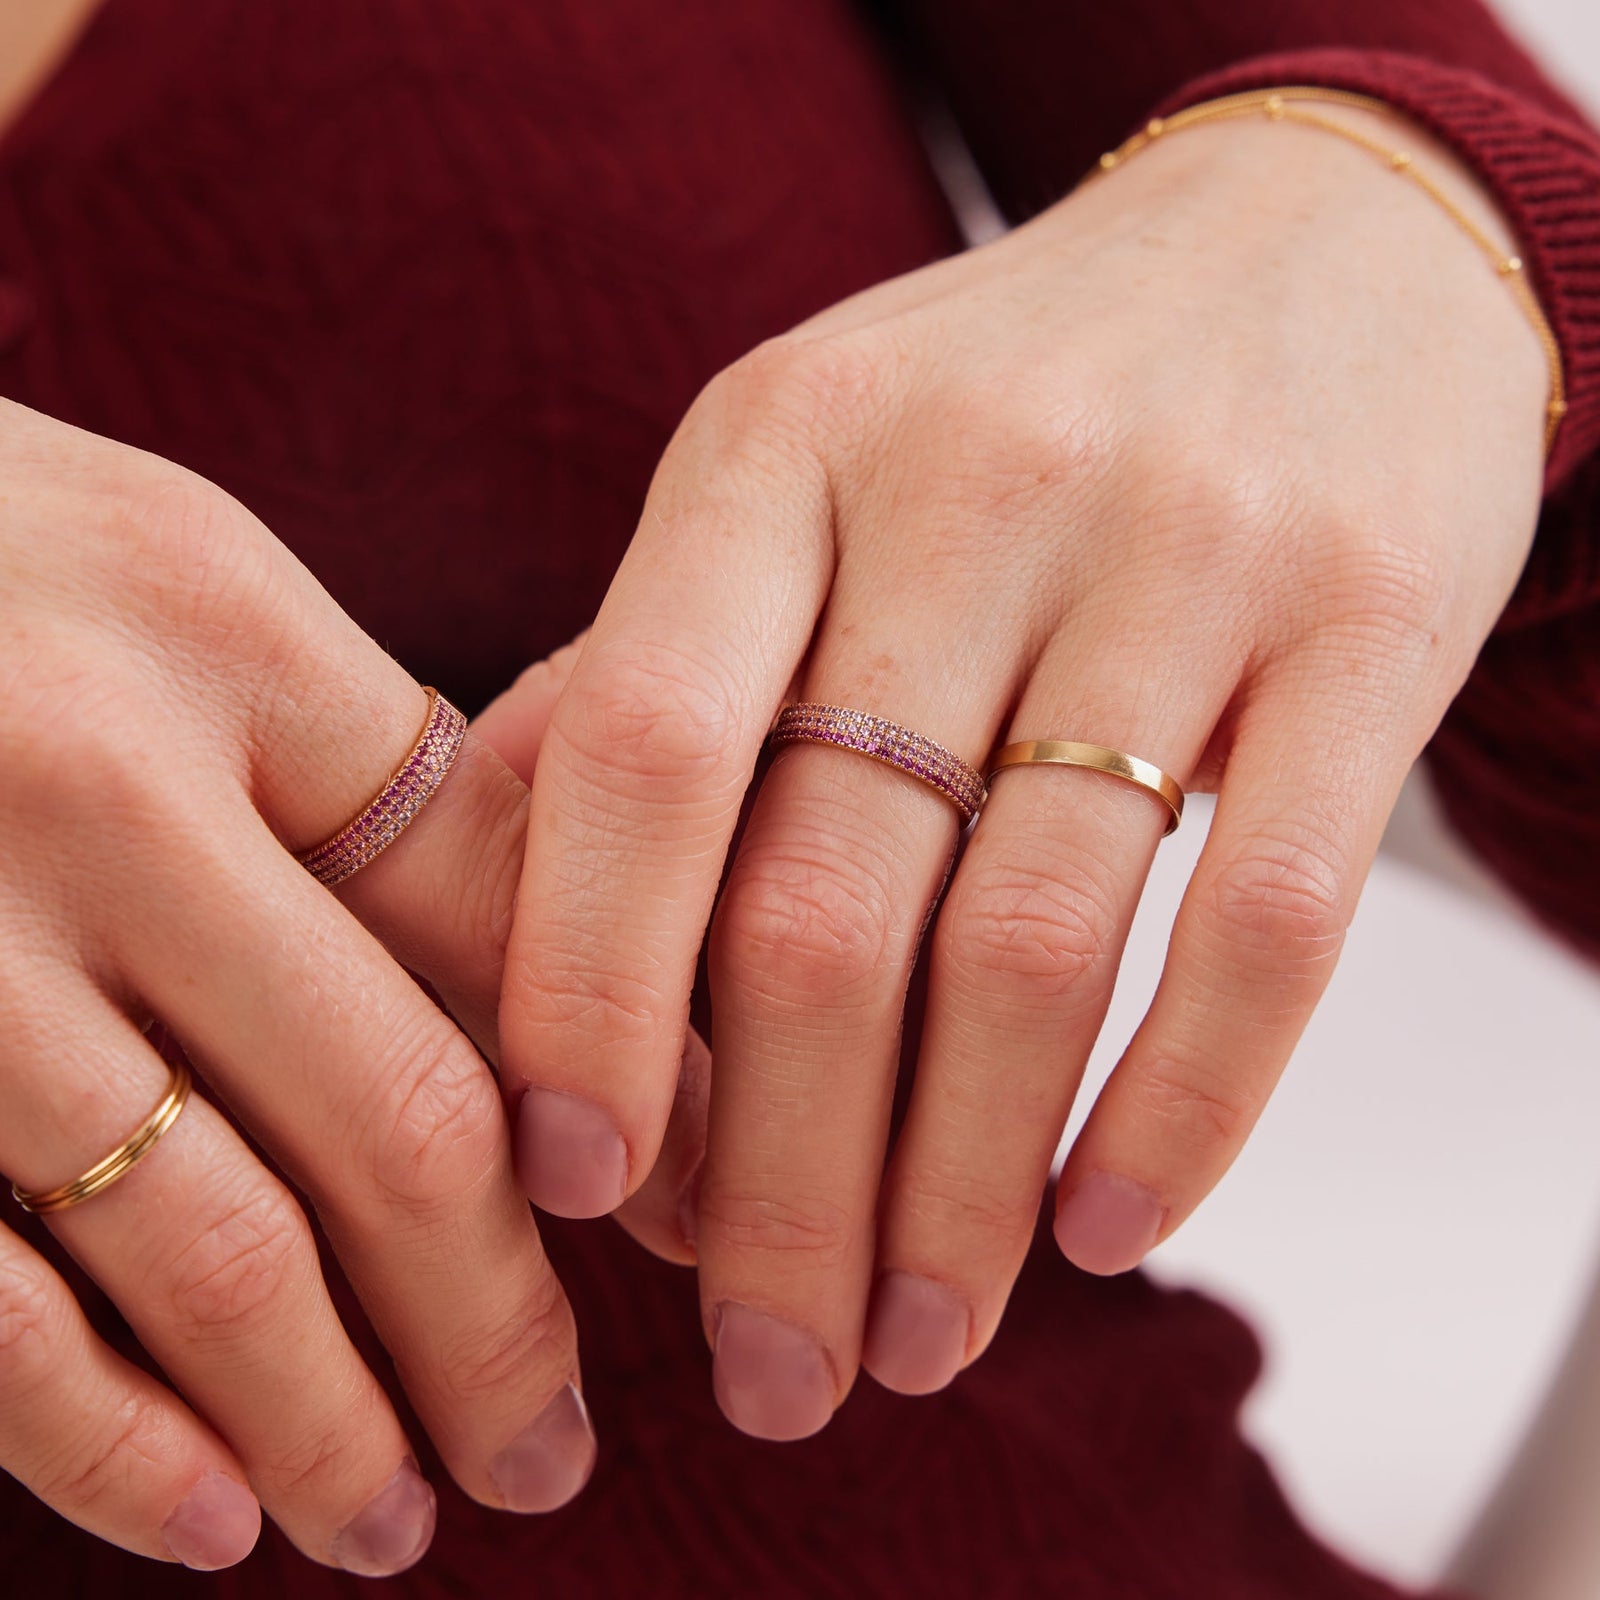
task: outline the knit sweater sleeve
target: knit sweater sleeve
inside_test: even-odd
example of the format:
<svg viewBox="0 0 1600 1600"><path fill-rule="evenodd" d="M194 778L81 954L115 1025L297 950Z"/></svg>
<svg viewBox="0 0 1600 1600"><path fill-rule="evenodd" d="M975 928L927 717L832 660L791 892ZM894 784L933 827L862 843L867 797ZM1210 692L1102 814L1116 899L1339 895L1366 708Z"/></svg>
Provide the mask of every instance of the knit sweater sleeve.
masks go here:
<svg viewBox="0 0 1600 1600"><path fill-rule="evenodd" d="M1600 961L1600 133L1479 0L1117 0L891 0L895 22L946 98L1002 210L1015 221L1062 197L1095 160L1153 115L1247 88L1296 83L1343 88L1382 98L1451 146L1494 195L1513 227L1531 278L1561 346L1569 405L1547 467L1539 530L1514 594L1426 752L1443 806L1454 827L1548 926Z"/></svg>

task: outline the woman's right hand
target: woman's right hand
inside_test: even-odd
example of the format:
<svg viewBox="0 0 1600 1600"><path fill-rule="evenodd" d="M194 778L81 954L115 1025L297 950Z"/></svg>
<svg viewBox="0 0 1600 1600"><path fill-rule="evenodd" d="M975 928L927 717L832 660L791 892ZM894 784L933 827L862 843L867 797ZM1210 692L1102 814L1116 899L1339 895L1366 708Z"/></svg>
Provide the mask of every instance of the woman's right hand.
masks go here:
<svg viewBox="0 0 1600 1600"><path fill-rule="evenodd" d="M331 895L291 855L331 834L372 797L414 741L427 708L421 687L353 624L270 533L221 491L171 465L0 401L0 1169L27 1191L66 1183L116 1147L162 1098L170 1074L143 1032L158 1019L263 1147L310 1197L428 1432L459 1485L481 1503L532 1512L564 1503L587 1479L595 1447L580 1397L573 1320L514 1176L505 1113L491 1070L501 958L521 862L527 790L487 747L470 736L446 783L394 847ZM199 1093L145 1160L100 1196L48 1219L54 1234L113 1300L174 1387L158 1382L101 1343L59 1276L13 1231L0 1227L0 1466L74 1522L129 1550L202 1568L228 1566L252 1547L262 1507L311 1558L367 1575L400 1571L427 1548L435 1506L395 1411L335 1316L300 1204ZM432 983L463 1030L423 994L395 957Z"/></svg>

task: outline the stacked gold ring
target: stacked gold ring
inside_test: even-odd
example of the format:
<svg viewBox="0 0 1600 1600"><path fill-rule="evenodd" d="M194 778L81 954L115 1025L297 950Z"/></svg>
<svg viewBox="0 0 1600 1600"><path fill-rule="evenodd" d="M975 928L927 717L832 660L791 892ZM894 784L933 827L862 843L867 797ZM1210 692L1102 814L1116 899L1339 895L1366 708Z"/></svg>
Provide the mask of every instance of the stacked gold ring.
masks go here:
<svg viewBox="0 0 1600 1600"><path fill-rule="evenodd" d="M13 1183L12 1196L26 1211L37 1214L53 1213L78 1205L116 1182L144 1157L174 1124L189 1098L192 1082L188 1067L181 1062L173 1067L168 1092L157 1107L121 1145L79 1177L59 1187L41 1191L26 1191Z"/></svg>

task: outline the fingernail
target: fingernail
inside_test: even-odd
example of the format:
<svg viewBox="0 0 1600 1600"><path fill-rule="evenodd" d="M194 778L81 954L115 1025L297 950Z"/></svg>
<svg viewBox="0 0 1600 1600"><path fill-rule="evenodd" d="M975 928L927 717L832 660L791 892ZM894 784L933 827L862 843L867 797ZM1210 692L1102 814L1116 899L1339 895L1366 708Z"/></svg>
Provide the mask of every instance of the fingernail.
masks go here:
<svg viewBox="0 0 1600 1600"><path fill-rule="evenodd" d="M208 1572L235 1565L251 1552L260 1534L261 1518L259 1504L245 1484L213 1470L202 1477L162 1526L162 1536L169 1554L188 1568Z"/></svg>
<svg viewBox="0 0 1600 1600"><path fill-rule="evenodd" d="M549 1089L529 1088L524 1095L518 1111L517 1142L518 1171L526 1194L539 1209L567 1218L593 1218L612 1212L624 1198L628 1174L627 1146L609 1113L589 1099Z"/></svg>
<svg viewBox="0 0 1600 1600"><path fill-rule="evenodd" d="M575 1386L568 1384L521 1435L491 1462L489 1470L508 1510L531 1513L552 1511L572 1499L587 1482L595 1463L597 1447L585 1404Z"/></svg>
<svg viewBox="0 0 1600 1600"><path fill-rule="evenodd" d="M819 1340L807 1330L735 1302L725 1302L718 1310L714 1351L714 1393L725 1416L739 1429L758 1438L783 1441L801 1439L818 1431L830 1420L834 1407L835 1384L830 1362Z"/></svg>
<svg viewBox="0 0 1600 1600"><path fill-rule="evenodd" d="M1084 1271L1104 1275L1118 1274L1137 1265L1154 1243L1165 1219L1165 1209L1153 1191L1121 1174L1099 1171L1090 1174L1069 1194L1055 1216L1054 1235L1063 1253Z"/></svg>
<svg viewBox="0 0 1600 1600"><path fill-rule="evenodd" d="M868 1321L863 1356L864 1365L878 1382L902 1394L925 1395L946 1386L960 1369L966 1353L971 1318L967 1306L946 1286L901 1270L884 1272L878 1280Z"/></svg>
<svg viewBox="0 0 1600 1600"><path fill-rule="evenodd" d="M405 1570L421 1557L431 1540L436 1520L436 1495L410 1460L404 1462L389 1482L335 1537L332 1547L333 1559L345 1570L364 1576L389 1576Z"/></svg>

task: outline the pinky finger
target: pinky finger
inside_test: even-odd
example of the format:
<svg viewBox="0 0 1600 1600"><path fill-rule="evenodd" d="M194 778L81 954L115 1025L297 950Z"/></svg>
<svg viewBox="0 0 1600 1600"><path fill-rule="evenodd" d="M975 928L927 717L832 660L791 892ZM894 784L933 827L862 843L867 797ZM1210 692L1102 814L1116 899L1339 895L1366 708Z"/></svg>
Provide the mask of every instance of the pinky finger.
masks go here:
<svg viewBox="0 0 1600 1600"><path fill-rule="evenodd" d="M1192 1213L1238 1155L1279 1079L1334 970L1359 893L1405 775L1428 731L1419 725L1414 743L1393 705L1368 704L1355 727L1349 700L1308 692L1302 679L1255 703L1240 727L1209 836L1179 910L1157 993L1069 1153L1057 1191L1055 1237L1076 1265L1098 1274L1127 1271Z"/></svg>
<svg viewBox="0 0 1600 1600"><path fill-rule="evenodd" d="M53 1509L85 1530L134 1553L207 1571L232 1566L250 1553L260 1532L261 1513L240 1465L226 1445L170 1391L105 1345L96 1335L63 1280L12 1231L0 1225L0 1467Z"/></svg>

